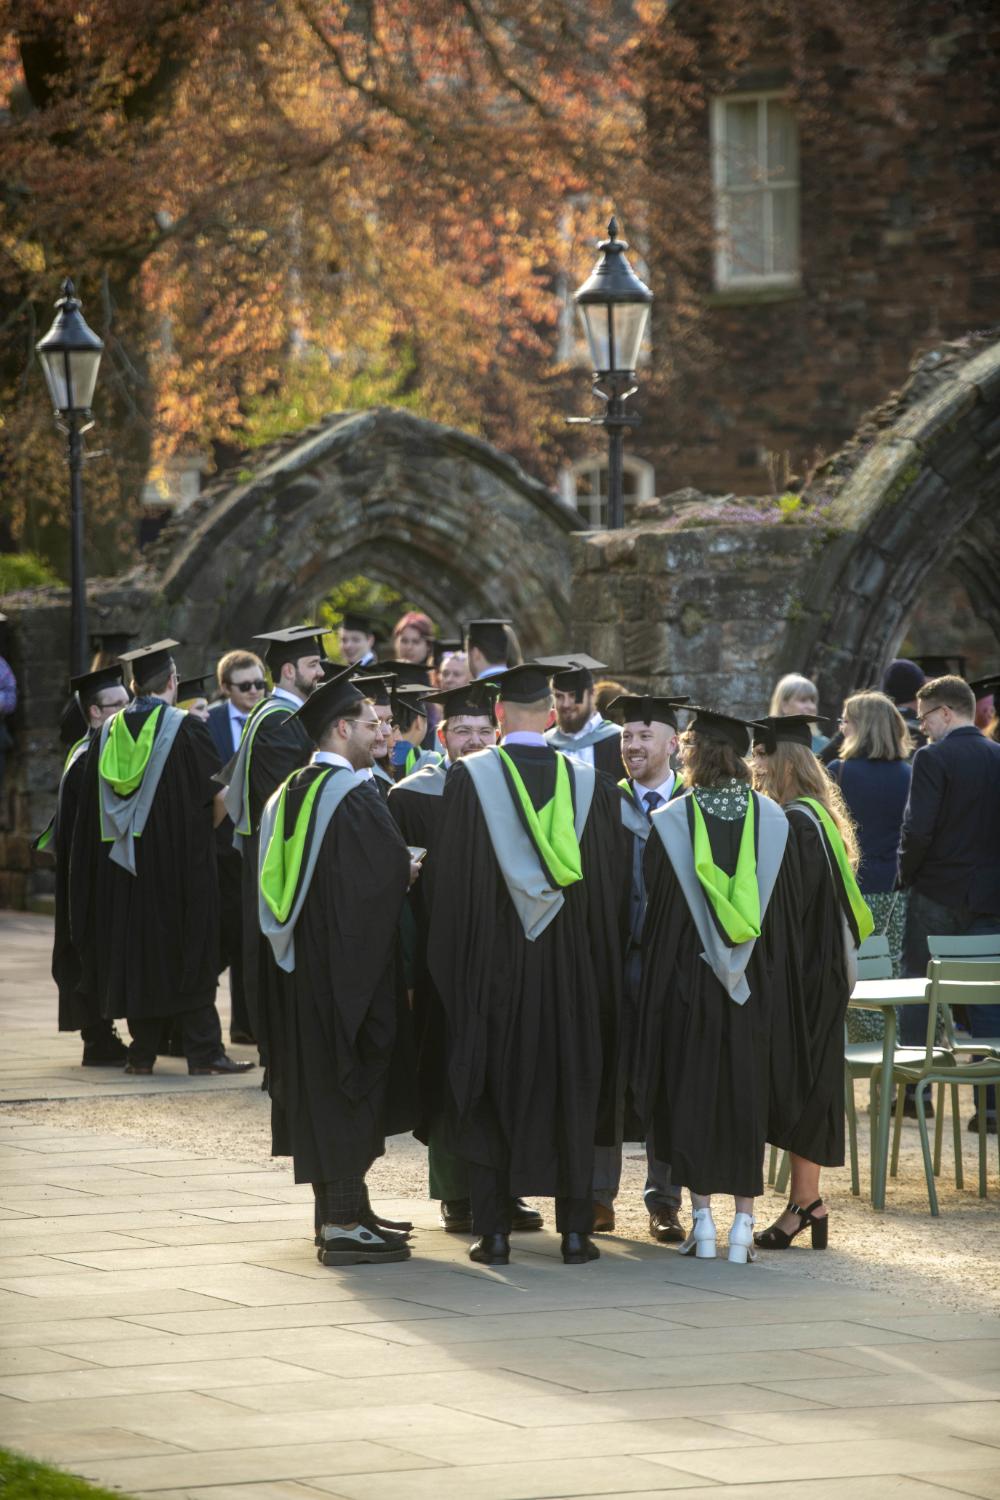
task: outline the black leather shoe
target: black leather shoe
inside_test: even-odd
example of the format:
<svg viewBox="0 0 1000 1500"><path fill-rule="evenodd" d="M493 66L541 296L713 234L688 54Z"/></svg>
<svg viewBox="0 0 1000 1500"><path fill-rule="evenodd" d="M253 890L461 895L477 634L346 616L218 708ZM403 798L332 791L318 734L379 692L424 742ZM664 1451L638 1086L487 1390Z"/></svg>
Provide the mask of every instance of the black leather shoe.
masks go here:
<svg viewBox="0 0 1000 1500"><path fill-rule="evenodd" d="M987 1113L985 1127L985 1134L997 1135L997 1118L996 1114ZM967 1131L970 1133L978 1134L979 1130L979 1116L977 1111L970 1119L967 1126Z"/></svg>
<svg viewBox="0 0 1000 1500"><path fill-rule="evenodd" d="M189 1066L188 1073L192 1076L223 1075L243 1074L255 1068L256 1064L250 1061L236 1061L223 1054L206 1066Z"/></svg>
<svg viewBox="0 0 1000 1500"><path fill-rule="evenodd" d="M905 1118L917 1119L917 1113L915 1095L908 1090L904 1099L903 1114ZM925 1094L925 1119L934 1119L934 1107L929 1095Z"/></svg>
<svg viewBox="0 0 1000 1500"><path fill-rule="evenodd" d="M85 1043L81 1061L81 1066L120 1066L126 1062L128 1055L128 1047L118 1036L115 1030L111 1029L109 1033L98 1040Z"/></svg>
<svg viewBox="0 0 1000 1500"><path fill-rule="evenodd" d="M543 1218L540 1212L532 1207L520 1198L511 1199L511 1229L516 1232L525 1232L543 1229Z"/></svg>
<svg viewBox="0 0 1000 1500"><path fill-rule="evenodd" d="M592 1233L615 1233L615 1214L613 1209L595 1200L593 1204L593 1210Z"/></svg>
<svg viewBox="0 0 1000 1500"><path fill-rule="evenodd" d="M478 1263L489 1265L505 1265L509 1263L509 1235L502 1233L495 1233L481 1236L469 1250L470 1259Z"/></svg>
<svg viewBox="0 0 1000 1500"><path fill-rule="evenodd" d="M123 1073L130 1075L137 1075L148 1076L153 1074L153 1066L141 1066L133 1064L130 1062L124 1066Z"/></svg>
<svg viewBox="0 0 1000 1500"><path fill-rule="evenodd" d="M471 1204L469 1199L441 1201L440 1221L446 1232L457 1233L471 1233L473 1228Z"/></svg>
<svg viewBox="0 0 1000 1500"><path fill-rule="evenodd" d="M679 1218L677 1210L671 1205L657 1210L650 1214L649 1225L650 1234L658 1243L683 1243L685 1236L685 1231Z"/></svg>
<svg viewBox="0 0 1000 1500"><path fill-rule="evenodd" d="M568 1265L584 1264L599 1258L601 1252L588 1235L572 1232L562 1235L561 1247L564 1263Z"/></svg>
<svg viewBox="0 0 1000 1500"><path fill-rule="evenodd" d="M256 1040L250 1033L237 1029L230 1032L230 1040L232 1044L241 1045L256 1045Z"/></svg>

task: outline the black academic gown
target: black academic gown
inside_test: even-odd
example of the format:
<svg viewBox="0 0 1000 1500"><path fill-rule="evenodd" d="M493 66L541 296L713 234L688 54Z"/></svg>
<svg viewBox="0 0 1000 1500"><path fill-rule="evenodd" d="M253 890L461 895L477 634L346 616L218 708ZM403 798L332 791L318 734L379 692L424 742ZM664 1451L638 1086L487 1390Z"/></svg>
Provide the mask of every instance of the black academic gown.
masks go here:
<svg viewBox="0 0 1000 1500"><path fill-rule="evenodd" d="M813 1077L804 1017L799 945L798 855L791 836L746 974L751 996L743 1006L732 1000L701 955L702 946L685 898L656 830L648 838L644 863L647 898L633 1074L635 1106L653 1130L657 1157L671 1165L671 1178L698 1194L723 1193L752 1197L763 1192L762 1162L765 1143L799 1119ZM715 862L730 875L735 869L743 823L704 815Z"/></svg>
<svg viewBox="0 0 1000 1500"><path fill-rule="evenodd" d="M100 832L98 770L101 737L96 735L82 764L78 812L71 845L69 898L71 937L82 963L82 988L95 997L105 1018L146 1019L178 1015L214 1002L218 972L218 900L212 803L219 786L213 779L221 763L205 724L187 714L170 749L143 834L135 840L136 876L112 862ZM136 736L151 711L147 698L138 709L125 710Z"/></svg>
<svg viewBox="0 0 1000 1500"><path fill-rule="evenodd" d="M61 777L53 829L51 849L55 859L55 893L54 934L51 972L58 989L58 1030L77 1031L101 1022L101 1013L95 997L81 990L82 973L80 960L70 936L69 892L70 853L86 756L84 751Z"/></svg>
<svg viewBox="0 0 1000 1500"><path fill-rule="evenodd" d="M618 788L599 775L581 846L584 879L564 889L564 906L536 940L529 943L507 892L471 778L460 761L449 773L429 895L428 966L445 1012L448 1039L447 1124L449 1149L469 1161L509 1173L511 1194L591 1198L594 1144L614 1144L618 1083L617 1030L621 1006L622 962L628 898L628 845L621 824ZM550 748L507 746L536 808L549 800L554 787L556 751Z"/></svg>
<svg viewBox="0 0 1000 1500"><path fill-rule="evenodd" d="M443 797L412 791L403 783L392 789L388 798L388 806L407 845L428 850L420 876L410 889L407 897L412 945L410 956L410 985L413 994L412 1020L416 1053L417 1104L414 1131L418 1139L427 1143L431 1126L444 1110L445 1086L445 1016L427 967L427 943L429 923L428 897L433 881L434 853L443 817Z"/></svg>
<svg viewBox="0 0 1000 1500"><path fill-rule="evenodd" d="M268 945L269 978L262 987L258 1037L268 1056L267 1087L272 1100L272 1154L293 1156L295 1181L319 1183L362 1174L383 1151L386 1136L411 1128L413 1121L413 1064L409 1022L397 975L397 926L409 879L409 858L404 841L385 805L369 782L350 791L337 808L324 836L314 874L294 931L295 967L289 974L277 967ZM286 833L308 789L322 768L311 766L297 773L290 784L286 805Z"/></svg>
<svg viewBox="0 0 1000 1500"><path fill-rule="evenodd" d="M623 772L623 764L621 750L621 739L620 735L608 737L596 743L593 747L595 769L617 781L621 779Z"/></svg>
<svg viewBox="0 0 1000 1500"><path fill-rule="evenodd" d="M268 946L260 931L258 916L258 867L260 822L265 804L276 789L295 770L307 764L315 748L300 721L292 717L296 710L291 703L276 699L283 712L269 712L257 731L252 744L248 777L250 834L239 841L242 858L241 877L243 964L244 994L252 1031L265 1064L269 1061L259 1027L258 1014L262 1004L261 987L268 972Z"/></svg>
<svg viewBox="0 0 1000 1500"><path fill-rule="evenodd" d="M793 806L786 809L791 839L797 848L804 1011L814 1082L801 1114L791 1128L776 1128L768 1137L775 1144L822 1166L843 1166L845 1154L844 1109L844 1027L850 991L846 962L841 904L843 884L829 864L822 835L809 815Z"/></svg>

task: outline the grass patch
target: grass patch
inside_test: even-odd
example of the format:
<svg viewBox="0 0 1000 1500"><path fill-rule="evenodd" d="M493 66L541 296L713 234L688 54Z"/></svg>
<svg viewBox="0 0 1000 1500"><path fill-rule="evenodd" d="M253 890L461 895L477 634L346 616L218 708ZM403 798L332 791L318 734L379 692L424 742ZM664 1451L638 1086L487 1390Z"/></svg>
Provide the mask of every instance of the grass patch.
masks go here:
<svg viewBox="0 0 1000 1500"><path fill-rule="evenodd" d="M0 1449L0 1500L127 1500L121 1491L112 1491L91 1485L86 1481L43 1464L37 1463L5 1449Z"/></svg>

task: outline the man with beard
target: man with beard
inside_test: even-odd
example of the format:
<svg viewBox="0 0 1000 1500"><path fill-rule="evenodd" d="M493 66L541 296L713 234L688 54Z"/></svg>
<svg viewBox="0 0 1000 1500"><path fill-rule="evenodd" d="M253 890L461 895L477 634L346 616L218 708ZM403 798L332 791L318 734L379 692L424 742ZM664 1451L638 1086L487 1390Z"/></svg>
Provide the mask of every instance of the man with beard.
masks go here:
<svg viewBox="0 0 1000 1500"><path fill-rule="evenodd" d="M548 663L534 662L511 669L499 678L498 714L505 734L501 745L464 757L448 774L429 894L428 969L444 1010L447 1036L446 1123L449 1147L467 1161L476 1241L470 1258L484 1264L507 1264L512 1202L523 1195L554 1196L565 1264L583 1264L600 1254L591 1240L594 1139L613 1140L618 1071L617 1030L620 1007L628 848L622 831L619 790L609 780L554 750L543 737L553 714Z"/></svg>
<svg viewBox="0 0 1000 1500"><path fill-rule="evenodd" d="M55 816L35 847L50 849L56 860L55 915L52 973L59 992L58 1027L59 1031L80 1031L83 1042L82 1066L124 1065L128 1053L112 1022L102 1016L96 998L80 989L81 964L70 938L69 893L70 853L86 753L94 736L106 721L130 702L120 665L111 665L71 679L71 687L87 728L84 736L69 750L59 787Z"/></svg>
<svg viewBox="0 0 1000 1500"><path fill-rule="evenodd" d="M234 826L234 840L243 858L241 881L243 909L243 972L246 1007L252 1034L260 1042L257 1018L261 975L267 955L257 920L258 899L257 873L260 818L267 799L292 771L308 762L313 746L296 713L323 677L320 626L288 627L253 637L265 643L264 656L274 684L272 694L260 701L247 717L237 754L226 770L228 781L224 807Z"/></svg>
<svg viewBox="0 0 1000 1500"><path fill-rule="evenodd" d="M296 714L297 724L318 747L307 766L291 775L267 802L260 827L259 922L273 955L272 974L262 988L261 1035L269 1062L267 1084L272 1101L272 1153L293 1156L295 1181L312 1183L316 1202L320 1262L327 1265L401 1261L410 1255L404 1236L391 1232L371 1211L364 1175L385 1148L385 1136L411 1127L411 1063L405 1055L410 1023L396 975L396 933L407 885L419 873L394 822L371 783L372 747L383 731L370 703L350 680L349 667L310 696Z"/></svg>
<svg viewBox="0 0 1000 1500"><path fill-rule="evenodd" d="M463 1233L473 1229L466 1162L448 1148L443 1133L445 1044L445 1022L441 1004L427 970L426 950L429 915L426 899L428 883L425 878L411 888L408 905L413 918L411 970L414 1020L418 1052L418 1122L414 1133L427 1143L431 1197L441 1201L441 1223L448 1232ZM440 828L446 777L451 767L467 756L497 743L495 704L498 686L491 682L478 682L427 696L443 709L444 719L437 733L446 757L443 763L429 764L398 783L389 795L389 806L409 846L427 850L424 872L434 866L434 848ZM543 1216L519 1199L511 1207L513 1231L541 1229Z"/></svg>
<svg viewBox="0 0 1000 1500"><path fill-rule="evenodd" d="M621 752L628 776L618 783L623 793L622 817L632 839L632 867L629 940L625 966L625 999L621 1053L622 1085L616 1145L595 1150L594 1203L594 1232L614 1232L614 1203L620 1185L623 1139L641 1136L640 1122L629 1117L624 1079L631 1050L642 965L642 933L646 904L643 862L653 811L685 792L686 787L670 766L678 747L678 709L686 699L620 697L613 701L608 710L622 719ZM679 1217L682 1187L671 1182L669 1164L657 1159L652 1134L646 1135L647 1177L643 1196L652 1237L661 1243L682 1243L685 1236Z"/></svg>
<svg viewBox="0 0 1000 1500"><path fill-rule="evenodd" d="M579 759L617 780L621 771L621 731L618 725L604 718L595 708L594 671L605 670L603 664L584 654L563 658L565 665L553 674L552 683L557 723L545 736L549 744Z"/></svg>
<svg viewBox="0 0 1000 1500"><path fill-rule="evenodd" d="M215 864L213 779L220 762L205 724L175 707L178 679L171 651L177 642L161 641L128 653L121 659L131 667L135 701L107 719L93 739L85 757L70 857L70 937L81 959L81 988L96 999L105 1018L126 1018L132 1038L126 1072L151 1074L160 1048L164 1022L178 1018L190 1074L239 1074L254 1065L234 1062L224 1052L215 1000L218 971L218 895Z"/></svg>
<svg viewBox="0 0 1000 1500"><path fill-rule="evenodd" d="M387 672L380 672L378 676L368 674L356 675L351 678L352 682L370 701L382 727L382 732L373 745L371 775L376 789L384 802L395 783L390 770L391 752L395 728L392 709L391 693L396 680L395 676Z"/></svg>

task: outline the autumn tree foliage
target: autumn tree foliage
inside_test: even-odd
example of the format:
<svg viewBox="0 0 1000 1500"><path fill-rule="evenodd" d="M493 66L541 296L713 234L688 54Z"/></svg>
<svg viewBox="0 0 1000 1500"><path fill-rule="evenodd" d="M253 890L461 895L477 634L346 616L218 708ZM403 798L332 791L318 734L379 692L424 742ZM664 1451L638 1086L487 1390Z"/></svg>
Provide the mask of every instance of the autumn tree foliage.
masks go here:
<svg viewBox="0 0 1000 1500"><path fill-rule="evenodd" d="M32 345L48 324L61 276L73 273L89 323L107 342L91 446L103 451L87 466L88 542L99 565L116 565L133 535L141 483L180 449L219 454L337 407L388 399L471 429L534 461L552 431L557 380L553 373L554 272L569 259L577 273L590 263L595 229L611 201L627 202L641 168L639 73L628 67L645 15L591 0L142 0L0 0L3 100L0 122L0 476L4 546L27 546L61 560L66 474ZM586 222L576 224L573 206L587 193Z"/></svg>

